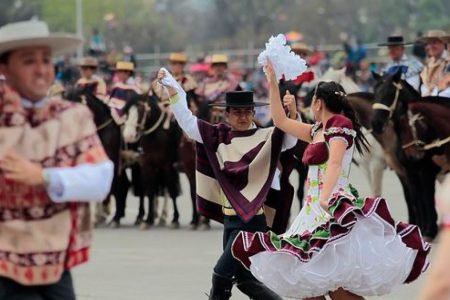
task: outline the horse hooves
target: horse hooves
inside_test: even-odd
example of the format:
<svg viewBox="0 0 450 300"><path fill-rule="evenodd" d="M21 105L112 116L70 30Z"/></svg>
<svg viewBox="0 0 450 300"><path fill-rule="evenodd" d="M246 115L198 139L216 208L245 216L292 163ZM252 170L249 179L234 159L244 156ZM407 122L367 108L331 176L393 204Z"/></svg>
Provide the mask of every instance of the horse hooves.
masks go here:
<svg viewBox="0 0 450 300"><path fill-rule="evenodd" d="M198 228L198 224L194 223L191 223L189 227L191 231L192 230L197 230Z"/></svg>
<svg viewBox="0 0 450 300"><path fill-rule="evenodd" d="M180 228L180 224L177 220L176 222L172 222L170 226L171 229L178 229Z"/></svg>
<svg viewBox="0 0 450 300"><path fill-rule="evenodd" d="M135 226L138 226L142 224L143 220L142 218L137 218L134 223Z"/></svg>
<svg viewBox="0 0 450 300"><path fill-rule="evenodd" d="M166 221L164 219L160 219L160 221L158 223L158 227L165 227L166 225Z"/></svg>
<svg viewBox="0 0 450 300"><path fill-rule="evenodd" d="M203 231L207 231L211 229L211 226L209 224L203 223L198 226L198 230Z"/></svg>
<svg viewBox="0 0 450 300"><path fill-rule="evenodd" d="M109 226L112 228L117 229L115 228L120 228L120 222L118 221L112 221Z"/></svg>
<svg viewBox="0 0 450 300"><path fill-rule="evenodd" d="M101 226L105 224L106 224L106 218L104 217L97 216L95 219L94 223L94 227L96 228Z"/></svg>
<svg viewBox="0 0 450 300"><path fill-rule="evenodd" d="M146 222L142 222L140 225L140 230L146 230L150 229L151 225Z"/></svg>

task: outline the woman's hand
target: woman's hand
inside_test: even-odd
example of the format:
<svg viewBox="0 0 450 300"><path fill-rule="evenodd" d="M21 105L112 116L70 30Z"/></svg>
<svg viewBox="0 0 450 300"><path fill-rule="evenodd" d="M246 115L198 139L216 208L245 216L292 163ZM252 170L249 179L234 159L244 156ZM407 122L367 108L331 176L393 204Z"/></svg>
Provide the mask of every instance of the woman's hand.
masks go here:
<svg viewBox="0 0 450 300"><path fill-rule="evenodd" d="M319 200L319 203L323 210L326 210L324 211L328 212L328 200Z"/></svg>
<svg viewBox="0 0 450 300"><path fill-rule="evenodd" d="M297 113L297 109L296 100L294 95L291 95L289 91L286 91L286 93L283 98L283 101L284 107L287 107L289 111L289 114L291 118L296 118Z"/></svg>
<svg viewBox="0 0 450 300"><path fill-rule="evenodd" d="M274 71L273 65L269 59L267 59L267 64L264 68L264 70L267 80L269 84L278 84L278 80L276 78L275 69Z"/></svg>

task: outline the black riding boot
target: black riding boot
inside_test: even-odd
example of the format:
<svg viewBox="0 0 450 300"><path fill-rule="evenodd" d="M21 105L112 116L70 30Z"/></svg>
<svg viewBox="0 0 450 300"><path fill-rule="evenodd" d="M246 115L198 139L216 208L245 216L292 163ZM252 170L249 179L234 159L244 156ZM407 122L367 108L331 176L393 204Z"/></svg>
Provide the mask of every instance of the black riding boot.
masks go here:
<svg viewBox="0 0 450 300"><path fill-rule="evenodd" d="M237 288L242 292L248 296L253 300L282 300L283 298L278 295L262 283L258 281L254 280L252 281L247 281L240 283L237 284Z"/></svg>
<svg viewBox="0 0 450 300"><path fill-rule="evenodd" d="M232 280L221 276L215 273L213 273L212 282L212 286L209 297L209 300L226 300L230 299L231 295L231 292L233 284Z"/></svg>

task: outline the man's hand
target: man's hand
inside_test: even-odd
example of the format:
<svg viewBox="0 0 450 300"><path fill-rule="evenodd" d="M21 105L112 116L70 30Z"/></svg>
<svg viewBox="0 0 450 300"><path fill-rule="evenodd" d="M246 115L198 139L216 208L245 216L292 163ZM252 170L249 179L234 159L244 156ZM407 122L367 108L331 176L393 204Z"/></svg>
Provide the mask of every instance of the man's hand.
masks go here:
<svg viewBox="0 0 450 300"><path fill-rule="evenodd" d="M3 158L0 158L0 171L2 171L6 179L15 181L19 183L27 185L34 186L44 185L45 181L43 175L43 171L42 167L38 164L34 163L27 159L19 155L12 151L10 151L5 154Z"/></svg>
<svg viewBox="0 0 450 300"><path fill-rule="evenodd" d="M450 87L450 74L446 74L448 75L445 75L443 79L439 82L438 88L441 92L442 91Z"/></svg>
<svg viewBox="0 0 450 300"><path fill-rule="evenodd" d="M167 88L169 95L169 97L172 97L177 94L177 93L176 89L170 86L163 84L162 80L163 80L166 75L166 72L163 70L159 70L157 77L157 81L164 87Z"/></svg>
<svg viewBox="0 0 450 300"><path fill-rule="evenodd" d="M284 106L288 108L290 116L292 119L296 119L297 111L297 107L295 97L294 95L291 95L289 91L286 91L286 93L283 98L283 102Z"/></svg>

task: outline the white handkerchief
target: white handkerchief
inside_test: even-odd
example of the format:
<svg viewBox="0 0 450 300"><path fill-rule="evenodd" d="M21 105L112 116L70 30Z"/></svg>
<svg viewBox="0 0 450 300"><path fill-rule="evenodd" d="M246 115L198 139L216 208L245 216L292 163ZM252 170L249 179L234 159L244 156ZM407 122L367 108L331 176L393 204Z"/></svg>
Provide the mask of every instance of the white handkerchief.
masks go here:
<svg viewBox="0 0 450 300"><path fill-rule="evenodd" d="M258 60L259 65L264 66L267 64L267 57L272 62L277 79L280 80L284 74L285 80L293 80L303 73L307 68L306 62L300 57L291 51L290 46L286 45L286 37L282 34L277 35L279 36L274 37L272 36L266 44L266 49L260 53L257 60Z"/></svg>
<svg viewBox="0 0 450 300"><path fill-rule="evenodd" d="M184 95L186 94L182 87L181 86L174 78L168 70L164 68L159 69L162 70L166 73L164 74L166 74L164 78L161 79L161 83L165 86L169 86L174 88L180 95Z"/></svg>

